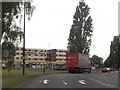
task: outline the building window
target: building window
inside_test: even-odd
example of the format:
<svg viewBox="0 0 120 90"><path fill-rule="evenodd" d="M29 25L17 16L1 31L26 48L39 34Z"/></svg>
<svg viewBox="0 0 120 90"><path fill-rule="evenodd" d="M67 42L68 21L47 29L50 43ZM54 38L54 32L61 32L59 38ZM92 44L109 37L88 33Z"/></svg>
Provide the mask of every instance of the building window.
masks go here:
<svg viewBox="0 0 120 90"><path fill-rule="evenodd" d="M43 51L46 52L46 50Z"/></svg>
<svg viewBox="0 0 120 90"><path fill-rule="evenodd" d="M19 59L19 57L16 57L16 59Z"/></svg>
<svg viewBox="0 0 120 90"><path fill-rule="evenodd" d="M33 58L33 60L37 60L37 58Z"/></svg>
<svg viewBox="0 0 120 90"><path fill-rule="evenodd" d="M37 58L34 58L34 60L37 60Z"/></svg>
<svg viewBox="0 0 120 90"><path fill-rule="evenodd" d="M19 48L15 49L18 50L19 50Z"/></svg>
<svg viewBox="0 0 120 90"><path fill-rule="evenodd" d="M27 50L30 51L32 50Z"/></svg>
<svg viewBox="0 0 120 90"><path fill-rule="evenodd" d="M36 53L35 56L38 56Z"/></svg>
<svg viewBox="0 0 120 90"><path fill-rule="evenodd" d="M31 54L28 54L28 56L31 56Z"/></svg>
<svg viewBox="0 0 120 90"><path fill-rule="evenodd" d="M61 52L63 51L58 51Z"/></svg>
<svg viewBox="0 0 120 90"><path fill-rule="evenodd" d="M17 55L19 55L18 51L16 54Z"/></svg>

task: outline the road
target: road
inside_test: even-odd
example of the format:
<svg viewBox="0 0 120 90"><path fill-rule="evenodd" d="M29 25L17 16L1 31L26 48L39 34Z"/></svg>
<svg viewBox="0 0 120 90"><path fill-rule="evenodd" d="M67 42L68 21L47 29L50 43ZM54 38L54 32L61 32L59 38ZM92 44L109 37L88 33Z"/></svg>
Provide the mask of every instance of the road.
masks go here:
<svg viewBox="0 0 120 90"><path fill-rule="evenodd" d="M49 75L39 76L19 86L19 88L118 88L118 72L116 71L108 73L101 73L98 71L90 73L74 74L67 73L63 74L59 74Z"/></svg>

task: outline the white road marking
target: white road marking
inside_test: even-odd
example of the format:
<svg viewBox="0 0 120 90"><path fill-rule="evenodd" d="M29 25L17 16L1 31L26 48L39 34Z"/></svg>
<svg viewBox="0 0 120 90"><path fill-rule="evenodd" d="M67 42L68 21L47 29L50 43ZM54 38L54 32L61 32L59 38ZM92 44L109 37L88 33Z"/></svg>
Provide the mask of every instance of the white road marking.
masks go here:
<svg viewBox="0 0 120 90"><path fill-rule="evenodd" d="M105 86L113 88L118 88L118 86L110 84L105 83L95 79L91 78L89 78L89 79L98 83Z"/></svg>
<svg viewBox="0 0 120 90"><path fill-rule="evenodd" d="M85 81L86 80L79 80L78 82L84 85L86 84Z"/></svg>
<svg viewBox="0 0 120 90"><path fill-rule="evenodd" d="M68 84L63 80L63 82L66 86Z"/></svg>
<svg viewBox="0 0 120 90"><path fill-rule="evenodd" d="M47 84L49 80L45 80L44 79L43 84Z"/></svg>
<svg viewBox="0 0 120 90"><path fill-rule="evenodd" d="M39 82L42 82L43 84L47 84L49 80L45 79L45 80Z"/></svg>

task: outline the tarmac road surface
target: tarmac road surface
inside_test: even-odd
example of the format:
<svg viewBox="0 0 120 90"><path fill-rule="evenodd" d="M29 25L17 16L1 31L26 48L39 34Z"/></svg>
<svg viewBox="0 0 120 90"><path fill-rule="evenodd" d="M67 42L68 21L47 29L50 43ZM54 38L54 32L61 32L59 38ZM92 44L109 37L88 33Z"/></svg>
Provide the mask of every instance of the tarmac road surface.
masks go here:
<svg viewBox="0 0 120 90"><path fill-rule="evenodd" d="M18 89L19 88L118 88L118 71L114 71L114 72L107 73L95 72L89 73L75 74L67 73L63 74L59 74L47 75L35 77L35 78L28 81L23 84L19 85Z"/></svg>

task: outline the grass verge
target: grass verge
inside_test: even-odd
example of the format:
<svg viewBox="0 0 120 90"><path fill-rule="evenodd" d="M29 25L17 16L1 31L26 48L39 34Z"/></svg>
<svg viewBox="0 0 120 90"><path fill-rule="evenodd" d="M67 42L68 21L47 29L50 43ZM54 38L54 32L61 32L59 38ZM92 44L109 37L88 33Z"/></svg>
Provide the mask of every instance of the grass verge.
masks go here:
<svg viewBox="0 0 120 90"><path fill-rule="evenodd" d="M43 74L43 70L40 70L36 69L38 70L34 69L28 69L25 71L25 75L23 77L22 72L22 70L11 70L9 73L7 70L3 70L2 73L2 88L12 88L18 85L27 80L31 78L39 75L50 74L64 73L67 71L62 71L50 70L46 70L45 74L44 72Z"/></svg>

